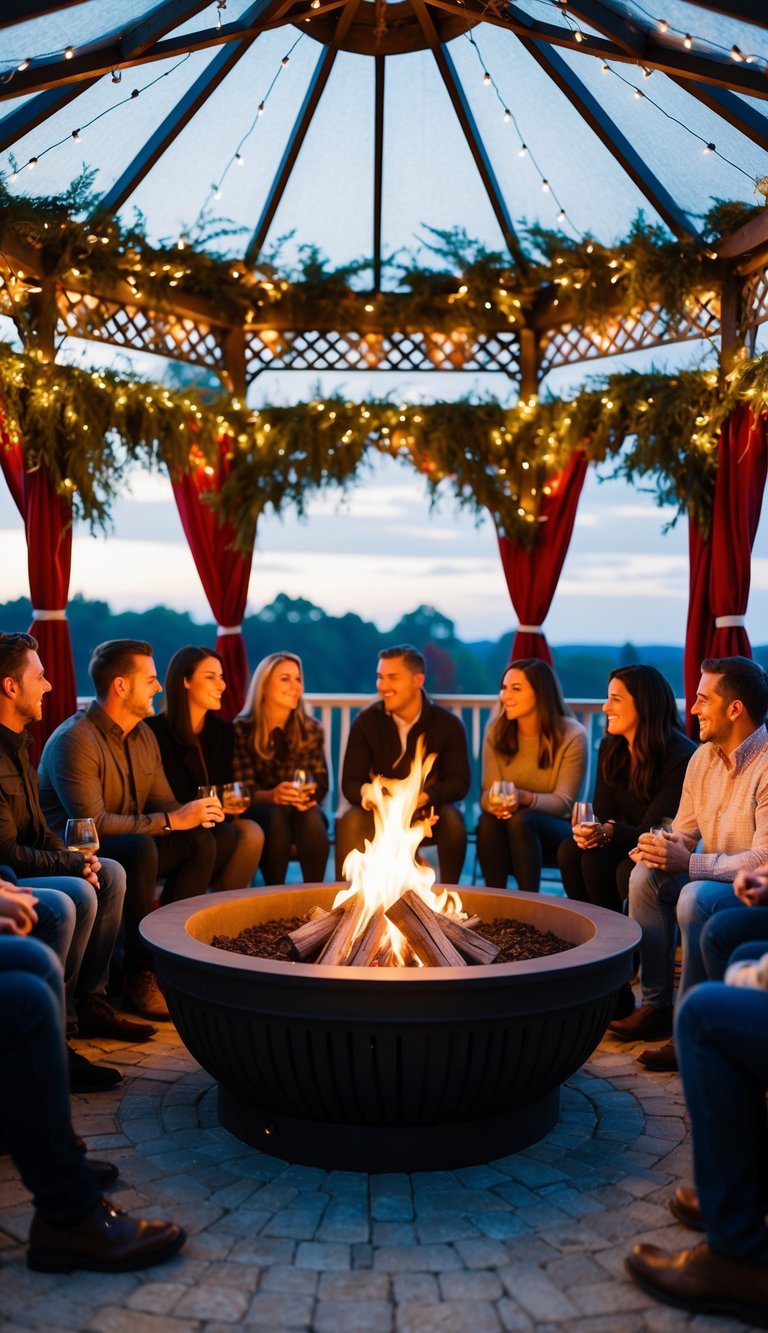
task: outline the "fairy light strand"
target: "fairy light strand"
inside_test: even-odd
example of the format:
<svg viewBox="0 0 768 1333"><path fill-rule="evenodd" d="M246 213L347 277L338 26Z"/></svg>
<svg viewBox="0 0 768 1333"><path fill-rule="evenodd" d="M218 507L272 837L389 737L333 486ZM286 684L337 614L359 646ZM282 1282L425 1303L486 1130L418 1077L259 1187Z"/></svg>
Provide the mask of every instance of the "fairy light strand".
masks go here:
<svg viewBox="0 0 768 1333"><path fill-rule="evenodd" d="M503 96L496 80L490 71L473 33L469 32L465 36L475 52L478 61L483 71L483 84L493 89L496 98L502 108L504 122L513 124L520 144L519 156L529 158L540 179L543 191L550 194L557 208L557 221L561 224L566 222L575 235L580 238L581 234L570 218L549 178L544 173L535 155L531 150L520 128L516 116Z"/></svg>
<svg viewBox="0 0 768 1333"><path fill-rule="evenodd" d="M265 93L258 102L256 113L248 129L241 138L223 169L212 184L189 234L194 235L203 225L212 202L221 198L222 188L229 173L234 166L242 167L246 162L242 150L255 130L265 111L268 102L282 73L287 67L293 53L304 37L304 32L300 34L282 57Z"/></svg>
<svg viewBox="0 0 768 1333"><path fill-rule="evenodd" d="M74 141L79 142L85 130L116 110L137 99L164 79L176 72L192 55L188 52L169 69L159 75L141 88L134 88L130 94L100 112L45 148L36 152L22 165L14 166L9 178L13 183L24 169L33 170L41 159L64 144Z"/></svg>

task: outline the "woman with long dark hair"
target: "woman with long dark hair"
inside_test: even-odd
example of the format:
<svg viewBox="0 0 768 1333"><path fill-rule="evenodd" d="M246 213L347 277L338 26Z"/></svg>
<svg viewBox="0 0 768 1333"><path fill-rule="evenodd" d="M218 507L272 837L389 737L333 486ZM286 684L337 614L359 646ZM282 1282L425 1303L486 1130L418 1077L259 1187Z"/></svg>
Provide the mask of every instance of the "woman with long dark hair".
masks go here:
<svg viewBox="0 0 768 1333"><path fill-rule="evenodd" d="M236 721L235 776L251 785L253 803L247 814L264 830L265 843L261 866L265 884L284 884L292 847L296 848L304 882L323 882L329 851L329 840L326 820L319 806L328 792L328 776L322 725L307 713L303 699L303 671L300 658L286 651L265 656L254 672L241 716Z"/></svg>
<svg viewBox="0 0 768 1333"><path fill-rule="evenodd" d="M477 852L486 885L505 888L509 874L513 874L520 890L538 892L543 863L554 864L558 846L570 831L569 819L586 771L587 733L566 707L557 677L549 665L538 659L522 659L508 666L501 681L499 706L488 726L484 740L481 809L477 833ZM499 794L498 783L513 784L513 789Z"/></svg>
<svg viewBox="0 0 768 1333"><path fill-rule="evenodd" d="M679 804L686 767L696 747L685 734L670 684L655 667L639 664L616 669L611 672L603 711L606 715L606 733L600 745L593 805L597 823L578 828L562 843L557 857L565 889L571 898L620 911L628 890L628 878L634 864L628 854L640 834L673 818Z"/></svg>
<svg viewBox="0 0 768 1333"><path fill-rule="evenodd" d="M235 739L234 724L217 717L225 687L222 658L212 649L189 645L177 650L169 663L165 680L163 712L146 720L158 739L164 770L176 798L183 804L197 797L200 786L221 788L232 781ZM250 820L237 817L214 825L211 831L216 840L217 852L211 887L220 890L242 888L250 885L259 863L264 840L261 828Z"/></svg>

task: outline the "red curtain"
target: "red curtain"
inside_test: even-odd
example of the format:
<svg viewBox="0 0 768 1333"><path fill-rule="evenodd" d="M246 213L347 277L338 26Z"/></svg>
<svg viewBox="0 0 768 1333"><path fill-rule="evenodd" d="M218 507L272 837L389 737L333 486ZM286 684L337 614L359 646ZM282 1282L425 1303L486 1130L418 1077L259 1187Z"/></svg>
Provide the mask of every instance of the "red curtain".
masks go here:
<svg viewBox="0 0 768 1333"><path fill-rule="evenodd" d="M700 677L700 663L707 656L714 633L714 619L710 607L709 590L712 555L711 537L702 535L698 514L694 511L689 514L689 599L684 656L684 679L686 702L686 726L688 733L694 740L698 740L698 720L690 715L690 709L694 701Z"/></svg>
<svg viewBox="0 0 768 1333"><path fill-rule="evenodd" d="M214 508L203 497L218 494L231 472L232 442L227 435L218 441L219 455L218 467L211 467L201 455L193 471L172 479L173 491L185 534L208 601L219 628L215 647L222 657L227 688L223 698L221 716L233 719L242 707L249 678L248 662L241 630L246 607L254 536L249 554L245 556L234 548L235 531L230 523L220 523Z"/></svg>
<svg viewBox="0 0 768 1333"><path fill-rule="evenodd" d="M571 457L560 475L550 480L551 493L541 499L540 516L547 520L539 525L536 544L530 551L515 539L500 535L498 539L502 564L511 600L520 623L512 646L511 661L529 657L537 657L551 664L552 658L542 626L550 607L570 543L579 499L587 471L587 457L579 449Z"/></svg>
<svg viewBox="0 0 768 1333"><path fill-rule="evenodd" d="M759 521L768 465L768 419L764 416L755 418L747 404L737 407L724 425L720 437L712 525L712 550L709 593L711 612L715 622L708 655L715 657L738 655L751 657L751 646L744 624L750 588L751 554Z"/></svg>
<svg viewBox="0 0 768 1333"><path fill-rule="evenodd" d="M42 466L31 472L25 472L21 440L9 435L3 402L0 397L0 465L24 522L28 553L28 573L34 617L30 631L38 641L40 656L53 689L43 705L43 721L31 728L35 743L33 754L37 758L46 739L57 726L77 708L76 683L70 631L66 616L70 577L72 536L72 503L58 494L47 471Z"/></svg>

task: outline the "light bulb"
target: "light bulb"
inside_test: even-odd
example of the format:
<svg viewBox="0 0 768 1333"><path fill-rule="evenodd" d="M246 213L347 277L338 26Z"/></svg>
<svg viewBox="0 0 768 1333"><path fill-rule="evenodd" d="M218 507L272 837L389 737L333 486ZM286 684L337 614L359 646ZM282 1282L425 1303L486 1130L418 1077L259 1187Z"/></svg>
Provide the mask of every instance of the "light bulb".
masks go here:
<svg viewBox="0 0 768 1333"><path fill-rule="evenodd" d="M520 158L524 158L527 154L527 145L524 143L522 143L518 154Z"/></svg>
<svg viewBox="0 0 768 1333"><path fill-rule="evenodd" d="M566 215L565 210L561 208L557 216L557 221L561 223L565 221Z"/></svg>
<svg viewBox="0 0 768 1333"><path fill-rule="evenodd" d="M262 100L258 107L257 114L259 116L263 115L265 108L265 104Z"/></svg>
<svg viewBox="0 0 768 1333"><path fill-rule="evenodd" d="M550 186L548 181L546 178L542 180L542 190L545 192L549 192Z"/></svg>
<svg viewBox="0 0 768 1333"><path fill-rule="evenodd" d="M17 67L17 72L23 72L29 67L30 63L30 58L24 58L21 62Z"/></svg>
<svg viewBox="0 0 768 1333"><path fill-rule="evenodd" d="M702 150L703 154L707 154L716 151L716 145L713 143L707 143Z"/></svg>
<svg viewBox="0 0 768 1333"><path fill-rule="evenodd" d="M65 59L70 60L74 57L74 48L70 45L68 45L64 53Z"/></svg>
<svg viewBox="0 0 768 1333"><path fill-rule="evenodd" d="M290 58L287 53L281 60L281 64L283 68L287 66Z"/></svg>
<svg viewBox="0 0 768 1333"><path fill-rule="evenodd" d="M739 47L735 43L731 49L730 53L731 57L734 61L741 62L744 58L742 53Z"/></svg>
<svg viewBox="0 0 768 1333"><path fill-rule="evenodd" d="M235 160L238 166L244 166L244 159L241 153L238 151L235 155Z"/></svg>
<svg viewBox="0 0 768 1333"><path fill-rule="evenodd" d="M491 77L489 72L485 71L483 74L483 83L486 87L490 86L491 82Z"/></svg>
<svg viewBox="0 0 768 1333"><path fill-rule="evenodd" d="M511 118L511 113L509 109L505 107L503 114L503 119L504 123L508 123Z"/></svg>
<svg viewBox="0 0 768 1333"><path fill-rule="evenodd" d="M38 162L38 157L33 157L29 159L27 166L31 171L37 166Z"/></svg>
<svg viewBox="0 0 768 1333"><path fill-rule="evenodd" d="M664 19L659 19L659 29L661 33L667 33L669 28L669 24L668 20Z"/></svg>
<svg viewBox="0 0 768 1333"><path fill-rule="evenodd" d="M81 137L80 130L76 129L72 131L72 137L75 142L81 142Z"/></svg>
<svg viewBox="0 0 768 1333"><path fill-rule="evenodd" d="M692 39L690 34L686 33L684 37L684 47L689 51L692 47Z"/></svg>

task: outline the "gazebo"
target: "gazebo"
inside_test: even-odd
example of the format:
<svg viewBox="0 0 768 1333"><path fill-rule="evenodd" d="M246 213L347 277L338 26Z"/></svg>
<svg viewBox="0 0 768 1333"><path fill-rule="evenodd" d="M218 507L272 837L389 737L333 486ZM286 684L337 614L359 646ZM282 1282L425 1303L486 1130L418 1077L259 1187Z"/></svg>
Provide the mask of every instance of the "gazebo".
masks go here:
<svg viewBox="0 0 768 1333"><path fill-rule="evenodd" d="M543 625L565 559L587 466L610 456L622 476L645 477L690 520L690 582L685 680L692 686L702 656L751 651L744 624L754 539L768 464L768 363L756 340L768 310L768 116L768 23L756 0L674 0L660 18L637 3L573 0L478 4L471 0L219 0L213 3L93 0L56 4L6 2L1 18L0 145L7 161L0 190L0 311L12 334L0 351L0 463L26 528L35 629L57 688L47 730L73 711L75 689L66 613L73 515L103 525L126 458L167 466L187 538L216 621L236 712L248 673L241 633L258 518L267 506L301 505L311 489L352 480L369 447L411 460L431 485L453 484L459 501L492 513L510 596L520 623L512 654L549 656ZM254 402L259 376L281 370L372 375L474 371L518 393L516 400L394 405L390 399L322 396L286 409ZM549 372L685 342L704 349L696 370L611 373L565 401L541 392ZM67 360L65 338L188 363L207 385L180 389L102 367L86 371ZM426 187L405 205L426 227L426 250L407 256L397 226L397 175ZM619 187L639 214L618 239L602 217ZM456 196L458 161L481 199L474 212ZM297 225L298 258L289 263L277 241L287 223ZM322 254L335 226L341 234L333 266ZM414 160L435 139L441 158Z"/></svg>

